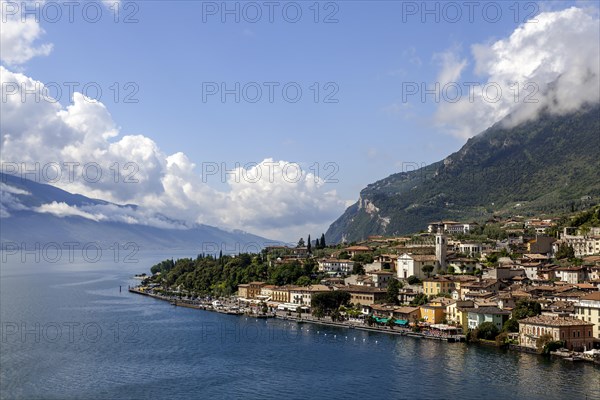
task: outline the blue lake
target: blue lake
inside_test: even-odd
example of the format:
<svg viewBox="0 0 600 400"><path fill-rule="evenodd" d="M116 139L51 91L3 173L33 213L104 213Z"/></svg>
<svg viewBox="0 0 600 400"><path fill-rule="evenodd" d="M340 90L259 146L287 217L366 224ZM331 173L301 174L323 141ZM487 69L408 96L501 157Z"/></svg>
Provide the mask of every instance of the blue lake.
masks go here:
<svg viewBox="0 0 600 400"><path fill-rule="evenodd" d="M0 359L0 398L5 399L179 399L200 398L294 399L337 398L384 399L600 399L600 369L589 364L545 359L537 356L482 347L425 340L274 320L265 321L176 307L164 302L127 292L128 285L136 285L133 274L149 271L150 266L167 257L160 254L138 255L138 262L126 264L105 260L96 263L62 260L58 263L22 261L13 257L3 258L0 279L1 354Z"/></svg>

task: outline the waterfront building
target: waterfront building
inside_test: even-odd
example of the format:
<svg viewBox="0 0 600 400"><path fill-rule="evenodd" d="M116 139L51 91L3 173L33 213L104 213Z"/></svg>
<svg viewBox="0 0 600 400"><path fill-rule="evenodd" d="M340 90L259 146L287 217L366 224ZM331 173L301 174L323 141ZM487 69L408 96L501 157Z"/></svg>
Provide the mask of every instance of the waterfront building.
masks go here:
<svg viewBox="0 0 600 400"><path fill-rule="evenodd" d="M446 318L448 322L453 324L460 325L465 333L468 328L468 311L473 308L475 304L474 301L468 300L456 300L449 303L446 307Z"/></svg>
<svg viewBox="0 0 600 400"><path fill-rule="evenodd" d="M302 286L298 286L289 290L290 303L295 304L311 306L312 295L318 293L328 292L333 289L325 285L317 284L318 285Z"/></svg>
<svg viewBox="0 0 600 400"><path fill-rule="evenodd" d="M600 292L596 291L581 297L575 304L574 316L579 319L594 324L593 329L593 337L600 340Z"/></svg>
<svg viewBox="0 0 600 400"><path fill-rule="evenodd" d="M445 320L446 308L446 303L445 303L438 299L430 302L421 306L420 307L421 313L421 317L427 322L431 324L437 324L441 323Z"/></svg>
<svg viewBox="0 0 600 400"><path fill-rule="evenodd" d="M351 296L350 302L353 304L359 304L363 305L368 306L384 301L387 295L387 291L379 288L364 286L351 285L338 290L343 290L349 292Z"/></svg>
<svg viewBox="0 0 600 400"><path fill-rule="evenodd" d="M563 347L575 351L580 351L592 349L594 340L592 335L593 331L593 324L576 318L566 317L553 317L540 315L519 320L519 339L520 345L528 348L537 349L537 339L546 333L551 334L554 341L564 341Z"/></svg>
<svg viewBox="0 0 600 400"><path fill-rule="evenodd" d="M475 329L483 323L486 322L491 322L497 327L499 331L502 330L503 324L510 318L511 312L506 310L503 310L497 307L479 307L468 310L468 329Z"/></svg>
<svg viewBox="0 0 600 400"><path fill-rule="evenodd" d="M262 287L266 285L265 282L254 281L247 284L242 284L238 285L238 296L242 298L249 299L255 299L262 294L261 293Z"/></svg>

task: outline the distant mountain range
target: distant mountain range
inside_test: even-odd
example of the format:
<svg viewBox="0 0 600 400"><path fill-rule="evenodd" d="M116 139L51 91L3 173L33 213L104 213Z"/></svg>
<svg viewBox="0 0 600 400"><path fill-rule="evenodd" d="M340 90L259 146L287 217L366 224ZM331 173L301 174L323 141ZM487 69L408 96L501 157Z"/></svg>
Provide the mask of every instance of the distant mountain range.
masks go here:
<svg viewBox="0 0 600 400"><path fill-rule="evenodd" d="M537 119L508 129L503 120L468 141L459 151L438 162L413 171L398 173L369 185L361 191L358 201L347 209L329 228L326 234L327 243L358 241L370 235L390 235L411 233L426 229L429 222L444 219L463 221L484 220L495 214L553 213L598 203L600 196L600 106L593 106L572 114L559 116L543 115Z"/></svg>
<svg viewBox="0 0 600 400"><path fill-rule="evenodd" d="M39 183L12 175L0 174L0 237L3 247L25 244L29 249L38 244L42 246L51 241L59 244L74 242L81 244L96 242L102 249L114 246L115 242L124 247L127 243L134 243L142 250L179 249L210 253L218 253L221 248L224 253L234 253L246 251L257 251L258 246L282 243L237 230L228 231L211 226L189 223L172 219L160 214L145 211L142 207L134 205L120 205L67 192L51 185Z"/></svg>

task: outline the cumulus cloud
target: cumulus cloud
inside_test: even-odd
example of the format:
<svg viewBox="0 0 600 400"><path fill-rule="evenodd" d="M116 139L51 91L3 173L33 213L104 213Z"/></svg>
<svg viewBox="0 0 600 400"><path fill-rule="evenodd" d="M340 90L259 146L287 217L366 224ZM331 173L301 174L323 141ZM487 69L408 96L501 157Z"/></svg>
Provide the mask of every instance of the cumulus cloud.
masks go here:
<svg viewBox="0 0 600 400"><path fill-rule="evenodd" d="M600 99L600 26L597 11L573 7L565 10L541 13L535 17L537 22L528 22L518 27L509 37L490 43L472 45L471 52L474 63L474 73L483 78L481 85L470 87L462 82L462 96L455 102L442 101L436 113L437 123L458 137L470 137L482 131L507 115L511 115L510 124L516 124L537 117L542 110L559 114L576 110L586 104L597 103ZM465 66L457 55L447 55L439 79L458 81Z"/></svg>
<svg viewBox="0 0 600 400"><path fill-rule="evenodd" d="M36 56L47 55L52 51L53 45L48 43L38 44L38 41L44 33L44 31L35 19L35 15L27 15L22 19L20 9L25 2L8 2L4 0L0 0L0 26L2 33L0 36L0 58L3 63L10 66L16 66L24 63Z"/></svg>
<svg viewBox="0 0 600 400"><path fill-rule="evenodd" d="M44 92L43 84L25 75L0 66L2 78L2 120L0 124L2 147L1 161L6 165L15 165L22 171L20 162L37 172L26 176L44 183L50 183L68 191L121 204L139 204L140 208L118 207L113 205L72 207L64 203L45 204L33 210L60 216L78 216L97 221L115 221L173 228L188 228L196 224L208 224L230 229L242 228L247 231L277 238L290 239L330 221L345 209L345 202L322 180L296 164L267 158L257 163L237 168L226 176L226 190L217 190L207 184L207 179L199 174L194 163L182 152L166 155L151 138L141 135L122 135L106 107L100 102L90 99L79 93L74 93L72 103L66 107L43 96L38 102L31 90ZM29 92L21 95L26 88Z"/></svg>

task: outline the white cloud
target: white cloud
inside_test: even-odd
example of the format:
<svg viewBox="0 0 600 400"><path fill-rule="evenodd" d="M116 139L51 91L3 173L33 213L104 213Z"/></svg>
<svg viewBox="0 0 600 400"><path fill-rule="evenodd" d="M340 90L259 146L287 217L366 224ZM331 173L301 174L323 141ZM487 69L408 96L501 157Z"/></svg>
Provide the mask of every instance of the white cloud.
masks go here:
<svg viewBox="0 0 600 400"><path fill-rule="evenodd" d="M14 187L3 182L0 182L0 218L7 218L11 216L10 211L24 210L28 208L20 202L19 196L28 196L31 194L26 191L19 188Z"/></svg>
<svg viewBox="0 0 600 400"><path fill-rule="evenodd" d="M67 217L76 216L92 220L97 222L105 219L105 217L91 214L87 212L81 210L75 206L71 206L63 202L57 202L53 201L55 202L44 204L35 208L34 211L41 213L48 213L54 215L58 217Z"/></svg>
<svg viewBox="0 0 600 400"><path fill-rule="evenodd" d="M7 65L12 66L16 66L24 63L36 56L46 56L52 51L53 45L48 43L40 44L36 43L44 33L44 31L35 19L35 15L26 15L25 18L21 18L21 8L27 2L8 2L4 0L0 0L0 29L2 33L0 36L0 60Z"/></svg>
<svg viewBox="0 0 600 400"><path fill-rule="evenodd" d="M434 59L440 63L441 69L438 75L438 81L442 86L448 83L457 82L460 77L462 72L468 63L466 59L459 57L460 50L460 46L454 46L454 47L442 53L435 54Z"/></svg>
<svg viewBox="0 0 600 400"><path fill-rule="evenodd" d="M48 100L35 101L35 96L30 94L22 102L21 89L26 88L43 91L43 84L20 73L16 73L0 66L3 84L2 90L6 100L1 105L3 118L0 124L0 135L2 139L2 162L38 162L41 168L52 163L78 163L72 175L65 168L58 182L50 182L42 173L37 179L43 183L50 183L68 191L123 204L138 204L143 207L138 209L102 206L72 208L60 203L45 205L35 211L52 213L56 215L75 215L98 221L108 220L168 227L186 227L171 219L218 226L230 229L240 228L253 233L268 235L276 239L294 239L299 234L321 227L339 215L345 209L345 202L320 178L285 161L267 158L255 165L237 169L238 180L229 174L225 190L220 191L209 186L197 172L194 165L183 152L165 155L153 140L142 135L121 135L109 112L102 103L87 98L78 92L74 94L72 104L66 107ZM83 166L94 166L85 173ZM102 171L102 176L98 178L97 170Z"/></svg>
<svg viewBox="0 0 600 400"><path fill-rule="evenodd" d="M25 190L18 188L14 187L3 182L0 182L0 191L2 194L7 193L11 194L24 195L28 196L32 194L31 193Z"/></svg>
<svg viewBox="0 0 600 400"><path fill-rule="evenodd" d="M436 113L436 122L457 137L469 137L475 135L509 114L513 124L535 118L545 109L554 113L563 113L575 110L587 103L597 103L600 99L600 27L597 11L573 7L561 11L543 12L535 17L537 21L522 24L507 38L490 43L473 45L471 51L474 61L474 72L483 77L482 86L473 88L470 94L466 85L461 85L463 91L460 101L454 103L442 101ZM465 65L450 56L440 72L440 80L457 79ZM489 90L486 96L482 89L486 83ZM501 89L500 96L497 100L496 87ZM554 85L548 90L549 83Z"/></svg>

